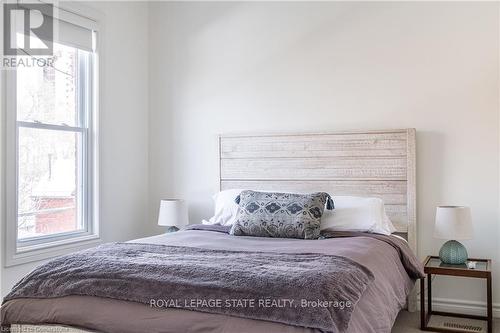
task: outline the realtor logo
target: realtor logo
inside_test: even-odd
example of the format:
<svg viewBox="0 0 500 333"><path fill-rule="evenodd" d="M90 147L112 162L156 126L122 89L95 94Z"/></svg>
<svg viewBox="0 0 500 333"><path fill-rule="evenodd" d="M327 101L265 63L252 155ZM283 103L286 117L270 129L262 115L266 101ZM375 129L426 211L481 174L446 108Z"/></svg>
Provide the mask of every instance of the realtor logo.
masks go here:
<svg viewBox="0 0 500 333"><path fill-rule="evenodd" d="M4 55L9 56L21 55L28 56L49 56L53 55L53 34L54 30L53 23L53 4L25 4L5 3L3 19L4 23Z"/></svg>

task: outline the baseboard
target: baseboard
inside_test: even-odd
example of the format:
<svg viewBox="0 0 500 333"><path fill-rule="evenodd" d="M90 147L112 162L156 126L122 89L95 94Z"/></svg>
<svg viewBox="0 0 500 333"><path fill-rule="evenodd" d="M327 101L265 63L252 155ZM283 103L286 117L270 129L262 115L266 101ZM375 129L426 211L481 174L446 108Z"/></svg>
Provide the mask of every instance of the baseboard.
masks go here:
<svg viewBox="0 0 500 333"><path fill-rule="evenodd" d="M433 310L439 311L452 312L464 313L474 315L486 315L486 302L468 301L455 299L441 298L433 298L432 304ZM493 303L493 318L500 318L500 303ZM420 302L420 298L418 301Z"/></svg>

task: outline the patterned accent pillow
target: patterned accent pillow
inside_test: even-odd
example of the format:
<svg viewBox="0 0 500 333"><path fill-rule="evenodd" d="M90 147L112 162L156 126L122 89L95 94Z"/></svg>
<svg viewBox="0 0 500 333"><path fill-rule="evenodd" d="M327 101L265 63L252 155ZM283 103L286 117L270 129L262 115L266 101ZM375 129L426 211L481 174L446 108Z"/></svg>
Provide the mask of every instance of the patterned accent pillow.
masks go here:
<svg viewBox="0 0 500 333"><path fill-rule="evenodd" d="M241 191L235 202L239 204L236 220L231 229L230 234L237 236L246 236L269 237L286 238L317 239L320 234L320 224L326 203L328 209L333 209L333 202L329 194L322 192L305 194L258 192L249 190Z"/></svg>

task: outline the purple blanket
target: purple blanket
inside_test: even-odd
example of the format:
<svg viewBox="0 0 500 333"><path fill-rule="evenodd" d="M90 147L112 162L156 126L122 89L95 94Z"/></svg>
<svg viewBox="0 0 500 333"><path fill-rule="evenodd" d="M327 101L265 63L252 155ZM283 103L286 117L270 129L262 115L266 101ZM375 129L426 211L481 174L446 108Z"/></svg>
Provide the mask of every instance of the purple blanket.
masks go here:
<svg viewBox="0 0 500 333"><path fill-rule="evenodd" d="M332 231L324 230L321 234L323 238L358 237L366 237L378 240L388 244L396 250L407 273L413 279L419 279L425 277L423 265L413 253L406 241L392 236L379 234L347 231Z"/></svg>
<svg viewBox="0 0 500 333"><path fill-rule="evenodd" d="M172 307L284 323L290 325L315 328L330 332L343 332L347 330L352 311L366 288L373 280L373 275L367 268L345 257L312 253L293 254L289 253L259 252L216 250L188 247L132 243L112 243L57 258L39 267L19 282L4 301L22 298L52 298L73 295L95 296L144 303L154 307Z"/></svg>
<svg viewBox="0 0 500 333"><path fill-rule="evenodd" d="M413 279L423 278L425 276L422 264L412 252L408 245L405 241L392 236L372 233L345 231L332 231L327 229L321 232L320 240L321 239L351 237L366 237L375 239L381 241L390 245L397 251L403 265L409 276ZM196 224L187 226L184 230L213 231L211 232L229 233L231 227L229 226Z"/></svg>

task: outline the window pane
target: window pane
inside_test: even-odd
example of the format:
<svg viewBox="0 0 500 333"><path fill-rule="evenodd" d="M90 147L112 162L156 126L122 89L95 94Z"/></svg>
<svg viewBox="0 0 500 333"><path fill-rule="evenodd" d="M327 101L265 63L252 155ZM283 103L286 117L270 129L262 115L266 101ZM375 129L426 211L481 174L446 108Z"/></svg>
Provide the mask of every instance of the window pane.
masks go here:
<svg viewBox="0 0 500 333"><path fill-rule="evenodd" d="M59 125L64 124L70 126L79 126L78 113L78 58L79 53L89 54L87 52L78 50L74 48L60 44L54 43L53 67L18 67L17 72L17 119L20 121L39 122Z"/></svg>
<svg viewBox="0 0 500 333"><path fill-rule="evenodd" d="M82 134L71 132L19 127L18 198L18 239L22 240L26 238L80 230L84 228L82 221L82 199L81 190L82 178L81 174L82 154Z"/></svg>

